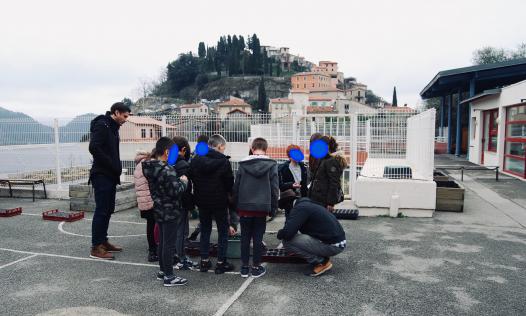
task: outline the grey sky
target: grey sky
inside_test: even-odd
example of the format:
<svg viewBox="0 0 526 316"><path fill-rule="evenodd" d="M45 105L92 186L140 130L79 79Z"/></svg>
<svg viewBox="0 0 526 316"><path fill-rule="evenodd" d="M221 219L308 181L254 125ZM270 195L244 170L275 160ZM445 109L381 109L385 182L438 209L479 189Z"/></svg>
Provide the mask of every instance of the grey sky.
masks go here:
<svg viewBox="0 0 526 316"><path fill-rule="evenodd" d="M473 49L488 45L511 49L526 39L525 23L526 1L517 0L484 1L480 0L404 1L330 1L245 1L216 1L49 1L4 1L0 13L0 106L25 113L44 121L52 117L69 118L87 112L102 113L114 102L133 95L141 78L157 78L161 69L181 52L196 51L199 40L214 46L220 34L257 34L263 45L288 46L293 53L301 54L311 61L336 60L346 76L354 76L387 100L391 99L393 85L397 86L398 102L413 106L420 102L418 93L439 70L470 65Z"/></svg>

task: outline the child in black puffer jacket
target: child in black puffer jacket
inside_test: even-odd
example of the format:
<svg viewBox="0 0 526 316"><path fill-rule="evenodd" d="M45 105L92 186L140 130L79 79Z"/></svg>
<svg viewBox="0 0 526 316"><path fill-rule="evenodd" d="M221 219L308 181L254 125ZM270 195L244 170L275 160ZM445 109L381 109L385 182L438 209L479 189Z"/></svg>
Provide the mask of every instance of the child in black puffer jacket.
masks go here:
<svg viewBox="0 0 526 316"><path fill-rule="evenodd" d="M157 142L151 160L142 162L142 166L144 175L147 180L151 195L154 205L153 209L155 221L157 222L160 232L160 243L158 248L160 271L157 275L157 278L164 281L164 286L186 285L187 280L183 278L174 276L173 261L176 239L177 227L181 219L181 215L183 212L181 198L187 188L188 180L187 176L179 176L176 172L175 168L166 163L171 147L175 144L170 138L162 137Z"/></svg>
<svg viewBox="0 0 526 316"><path fill-rule="evenodd" d="M181 220L177 228L177 234L176 249L178 260L175 268L181 270L189 270L193 268L195 264L187 257L184 249L185 245L185 241L188 237L189 233L189 214L195 207L192 194L192 184L189 180L188 186L182 197L182 209ZM181 136L176 136L172 139L178 147L179 153L175 166L174 166L178 175L188 176L190 167L189 161L191 151L190 146L186 138Z"/></svg>

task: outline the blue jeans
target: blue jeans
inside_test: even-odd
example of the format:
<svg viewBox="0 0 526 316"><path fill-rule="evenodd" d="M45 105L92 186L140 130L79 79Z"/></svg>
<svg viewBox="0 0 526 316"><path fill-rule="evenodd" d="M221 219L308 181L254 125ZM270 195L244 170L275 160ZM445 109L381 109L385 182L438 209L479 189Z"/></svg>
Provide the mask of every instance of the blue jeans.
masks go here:
<svg viewBox="0 0 526 316"><path fill-rule="evenodd" d="M100 245L108 240L107 233L110 219L115 208L116 184L114 180L104 175L94 175L91 179L91 181L94 191L96 205L92 223L92 246Z"/></svg>
<svg viewBox="0 0 526 316"><path fill-rule="evenodd" d="M241 233L241 257L243 266L249 266L250 248L250 242L252 239L253 245L253 266L258 266L261 264L262 252L263 251L262 246L263 237L266 230L266 217L240 217Z"/></svg>
<svg viewBox="0 0 526 316"><path fill-rule="evenodd" d="M209 259L210 237L212 229L212 219L215 219L218 232L218 254L217 258L218 262L224 262L226 259L226 255L228 244L228 214L227 209L208 210L200 208L199 211L199 217L201 226L200 241L200 249L201 259Z"/></svg>

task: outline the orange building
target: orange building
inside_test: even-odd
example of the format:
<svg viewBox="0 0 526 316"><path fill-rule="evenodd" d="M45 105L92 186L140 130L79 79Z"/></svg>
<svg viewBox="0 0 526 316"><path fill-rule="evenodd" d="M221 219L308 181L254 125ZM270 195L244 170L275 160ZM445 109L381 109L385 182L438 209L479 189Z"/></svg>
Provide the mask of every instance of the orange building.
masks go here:
<svg viewBox="0 0 526 316"><path fill-rule="evenodd" d="M330 76L322 73L310 72L304 72L302 73L298 73L292 76L291 77L291 86L293 91L301 91L332 87L331 80Z"/></svg>

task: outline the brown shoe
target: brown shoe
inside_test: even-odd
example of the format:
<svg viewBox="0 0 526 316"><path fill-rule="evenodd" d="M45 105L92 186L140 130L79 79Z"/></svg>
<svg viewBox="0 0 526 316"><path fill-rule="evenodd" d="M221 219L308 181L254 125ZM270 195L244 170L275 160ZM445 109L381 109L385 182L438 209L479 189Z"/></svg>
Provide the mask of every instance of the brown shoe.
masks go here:
<svg viewBox="0 0 526 316"><path fill-rule="evenodd" d="M105 249L108 252L112 253L116 252L120 252L124 249L123 248L116 246L112 244L107 241L102 244L102 245Z"/></svg>
<svg viewBox="0 0 526 316"><path fill-rule="evenodd" d="M332 264L329 259L326 259L323 263L317 264L313 269L310 275L311 276L318 276L324 273L332 268Z"/></svg>
<svg viewBox="0 0 526 316"><path fill-rule="evenodd" d="M113 260L115 259L113 255L113 254L110 253L106 251L106 250L102 244L92 247L90 254L90 258L96 259L109 260Z"/></svg>

